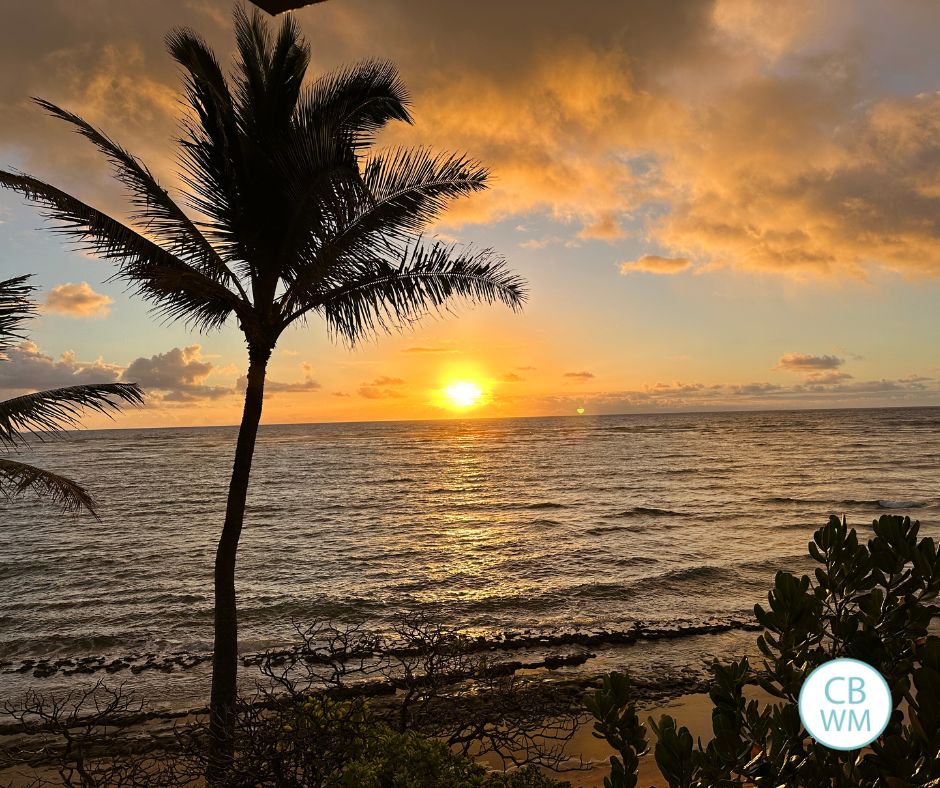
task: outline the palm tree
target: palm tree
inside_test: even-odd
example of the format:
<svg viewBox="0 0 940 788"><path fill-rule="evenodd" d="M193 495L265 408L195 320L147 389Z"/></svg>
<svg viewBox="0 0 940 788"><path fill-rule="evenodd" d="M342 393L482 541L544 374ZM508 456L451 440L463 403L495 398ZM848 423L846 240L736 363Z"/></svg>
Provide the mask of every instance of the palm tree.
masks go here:
<svg viewBox="0 0 940 788"><path fill-rule="evenodd" d="M108 414L120 409L121 403L142 404L142 393L136 385L115 383L71 386L28 394L0 402L0 446L11 450L26 444L24 433L28 432L40 438L60 433L64 429L77 426L79 417L84 410ZM94 498L77 482L26 463L0 457L0 496L9 499L31 492L51 501L67 511L85 510L97 517ZM35 306L29 297L33 289L28 283L29 275L0 281L0 360L15 342L25 338L21 330L23 322L35 316Z"/></svg>
<svg viewBox="0 0 940 788"><path fill-rule="evenodd" d="M83 119L44 100L38 104L73 126L108 158L119 180L130 192L134 211L125 225L70 195L25 173L0 171L0 184L39 204L67 235L90 253L117 263L116 274L166 315L202 330L217 329L233 317L244 334L248 353L247 385L222 531L215 560L215 632L210 723L214 773L218 775L229 749L236 693L237 649L235 566L268 363L279 336L290 325L320 315L332 336L351 344L384 330L403 327L459 298L520 308L525 298L524 284L493 251L424 240L422 233L454 199L486 188L487 169L463 156L410 148L370 153L375 134L392 120L410 122L408 95L392 63L371 61L340 69L304 85L310 53L293 19L288 15L273 36L259 12L235 8L236 67L228 79L206 42L191 29L178 29L167 35L168 50L182 68L188 111L178 149L184 211L137 158Z"/></svg>

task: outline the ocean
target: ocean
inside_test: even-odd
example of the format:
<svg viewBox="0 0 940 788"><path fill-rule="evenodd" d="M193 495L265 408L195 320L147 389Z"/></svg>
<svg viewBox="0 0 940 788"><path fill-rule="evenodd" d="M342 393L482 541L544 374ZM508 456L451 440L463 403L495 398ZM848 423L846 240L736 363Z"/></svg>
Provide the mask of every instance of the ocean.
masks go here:
<svg viewBox="0 0 940 788"><path fill-rule="evenodd" d="M924 535L940 535L940 408L643 415L265 426L260 431L237 572L241 650L248 655L289 643L292 623L328 619L364 622L378 629L389 628L403 611L421 610L474 634L527 633L549 649L567 647L572 633L629 632L651 635L594 661L601 668L641 660L678 676L713 653L733 653L752 641L753 604L765 600L776 570L806 571L806 543L833 512L868 533L872 519L887 512L920 518ZM0 701L14 698L31 686L56 691L100 677L126 681L168 706L205 701L212 636L212 560L222 520L236 428L90 430L36 446L19 457L81 481L100 499L101 520L64 515L30 500L3 502L0 515Z"/></svg>

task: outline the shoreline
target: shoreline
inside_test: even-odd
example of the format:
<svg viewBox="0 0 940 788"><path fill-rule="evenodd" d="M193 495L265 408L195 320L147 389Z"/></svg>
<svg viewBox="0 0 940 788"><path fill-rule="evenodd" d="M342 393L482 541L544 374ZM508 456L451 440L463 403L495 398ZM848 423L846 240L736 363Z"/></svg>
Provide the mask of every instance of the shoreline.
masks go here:
<svg viewBox="0 0 940 788"><path fill-rule="evenodd" d="M671 640L732 632L759 631L760 627L753 619L734 618L724 621L717 620L700 623L677 623L672 626L648 626L639 622L627 629L562 632L558 633L533 630L507 631L489 635L467 636L467 653L496 652L512 653L529 651L533 653L574 646L582 651L566 654L546 654L542 660L548 668L579 664L596 657L588 650L631 646L641 641ZM0 660L0 675L29 674L36 679L46 679L59 674L63 677L113 675L129 671L133 676L148 671L175 673L191 670L211 660L211 652L178 651L161 654L157 652L133 652L121 655L110 653L98 655L28 657L18 660ZM293 647L288 646L242 654L239 661L245 669L257 665L266 657L281 658L293 653ZM540 667L543 665L519 663L518 668Z"/></svg>
<svg viewBox="0 0 940 788"><path fill-rule="evenodd" d="M561 781L568 781L572 788L599 788L609 773L609 758L614 752L605 741L593 736L593 720L587 720L578 726L566 749L571 761L580 759L587 768L576 768L566 771L545 771ZM649 717L658 718L664 714L670 714L682 725L687 726L695 739L702 738L703 743L711 739L711 702L706 692L681 692L656 700L651 699L637 704L638 715L645 726ZM149 713L132 727L137 741L144 738L159 747L160 740L171 741L173 727L178 721L199 716L206 709L194 709L175 713ZM34 760L30 763L0 768L0 783L9 788L23 788L31 784L37 775L56 776L55 767L51 760ZM666 784L657 769L651 745L649 752L640 758L639 784L645 788L666 788ZM0 733L0 746L7 746L19 738ZM483 758L479 762L490 768L500 770L499 762ZM648 740L652 746L652 735L648 734Z"/></svg>

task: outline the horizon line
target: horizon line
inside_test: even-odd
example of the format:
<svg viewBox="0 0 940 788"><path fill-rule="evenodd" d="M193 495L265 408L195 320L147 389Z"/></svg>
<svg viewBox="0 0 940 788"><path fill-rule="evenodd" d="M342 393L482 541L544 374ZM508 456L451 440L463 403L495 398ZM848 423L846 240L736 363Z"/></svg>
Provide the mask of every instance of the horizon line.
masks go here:
<svg viewBox="0 0 940 788"><path fill-rule="evenodd" d="M550 419L578 419L640 416L721 415L726 414L822 412L893 410L919 410L940 409L940 403L931 405L849 406L815 407L699 409L679 410L655 410L607 413L561 414L514 416L450 416L403 419L386 419L286 422L261 422L259 429L269 427L380 424L398 424L457 421L492 421ZM237 429L241 425L235 424L175 425L139 427L111 427L79 428L65 432L123 431L177 429Z"/></svg>

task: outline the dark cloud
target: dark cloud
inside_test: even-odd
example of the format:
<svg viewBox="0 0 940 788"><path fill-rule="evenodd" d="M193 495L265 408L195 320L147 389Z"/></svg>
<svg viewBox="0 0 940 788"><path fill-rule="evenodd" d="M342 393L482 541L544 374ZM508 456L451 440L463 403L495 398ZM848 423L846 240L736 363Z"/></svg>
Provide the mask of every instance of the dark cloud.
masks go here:
<svg viewBox="0 0 940 788"><path fill-rule="evenodd" d="M938 380L918 375L911 375L903 378L859 381L841 379L832 383L805 383L789 386L768 382L754 382L743 384L707 384L693 383L656 384L641 390L603 392L585 396L555 395L528 400L533 411L555 413L580 406L588 407L594 413L614 413L663 410L711 411L715 410L796 407L830 407L848 404L871 406L912 405L922 403L925 396L940 397Z"/></svg>
<svg viewBox="0 0 940 788"><path fill-rule="evenodd" d="M824 370L834 370L844 365L844 359L833 355L818 355L790 352L783 355L778 362L778 368L802 373L812 373Z"/></svg>
<svg viewBox="0 0 940 788"><path fill-rule="evenodd" d="M229 387L209 386L204 383L213 370L213 364L201 357L201 345L197 344L183 348L174 348L165 353L153 355L149 358L141 357L134 360L123 372L122 380L139 384L148 394L156 394L160 399L172 402L189 402L204 399L216 399L233 394L233 389Z"/></svg>
<svg viewBox="0 0 940 788"><path fill-rule="evenodd" d="M537 213L552 218L569 237L615 240L637 222L662 255L636 259L625 270L678 271L685 264L859 277L872 262L907 272L940 275L940 97L935 91L939 63L924 34L940 25L940 5L927 3L900 4L889 13L877 4L707 0L584 3L575 14L568 0L515 0L511 3L444 3L427 0L337 0L305 9L296 15L312 44L315 72L370 56L396 61L414 97L415 126L390 128L381 142L411 142L471 152L497 174L492 190L458 204L447 220L455 224ZM49 0L7 4L0 33L0 155L117 212L126 211L91 148L28 104L29 95L45 96L89 117L143 158L169 186L178 185L171 141L177 133L179 74L163 48L163 36L172 26L190 25L206 36L225 64L232 60L231 3L226 0L123 0Z"/></svg>
<svg viewBox="0 0 940 788"><path fill-rule="evenodd" d="M776 384L766 382L762 383L756 383L730 385L728 388L729 392L735 395L748 396L755 396L771 394L779 392L784 388Z"/></svg>
<svg viewBox="0 0 940 788"><path fill-rule="evenodd" d="M304 362L299 365L303 375L303 380L287 383L269 379L265 380L265 396L281 393L295 393L316 391L322 389L322 384L314 379L312 366L308 363ZM236 380L236 390L240 393L244 393L247 386L247 376L242 375Z"/></svg>
<svg viewBox="0 0 940 788"><path fill-rule="evenodd" d="M501 377L501 381L509 383L517 382L521 382L526 379L512 372L508 372Z"/></svg>
<svg viewBox="0 0 940 788"><path fill-rule="evenodd" d="M26 341L8 351L6 360L0 359L0 390L23 392L92 383L108 383L118 381L122 367L107 363L101 359L91 362L78 362L72 352L63 353L56 359L40 350L34 342Z"/></svg>
<svg viewBox="0 0 940 788"><path fill-rule="evenodd" d="M594 373L587 371L573 371L571 372L565 372L563 375L564 378L586 381L594 378L595 377Z"/></svg>

